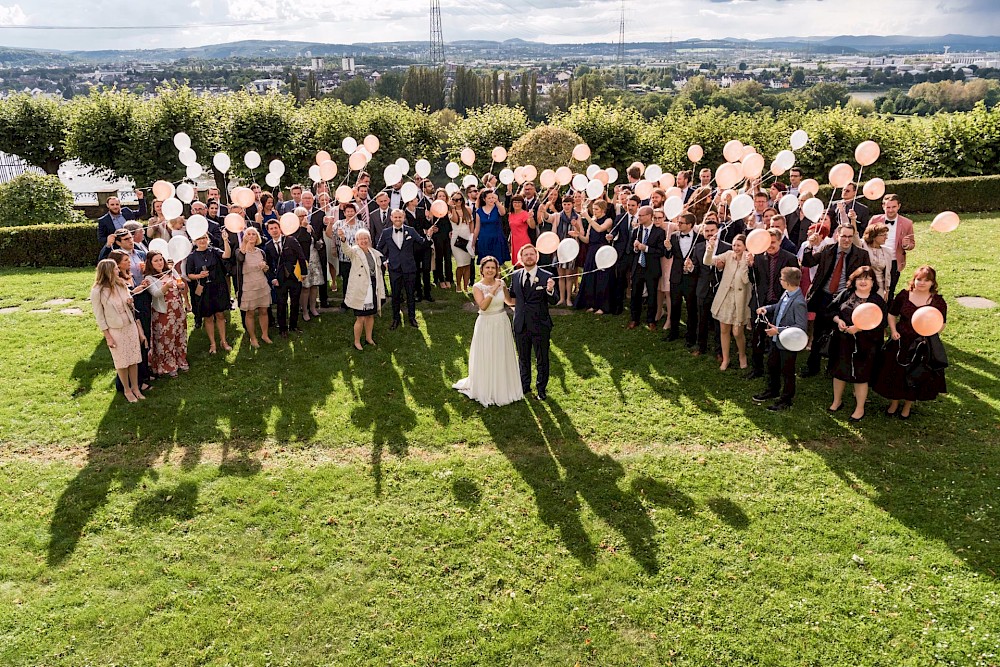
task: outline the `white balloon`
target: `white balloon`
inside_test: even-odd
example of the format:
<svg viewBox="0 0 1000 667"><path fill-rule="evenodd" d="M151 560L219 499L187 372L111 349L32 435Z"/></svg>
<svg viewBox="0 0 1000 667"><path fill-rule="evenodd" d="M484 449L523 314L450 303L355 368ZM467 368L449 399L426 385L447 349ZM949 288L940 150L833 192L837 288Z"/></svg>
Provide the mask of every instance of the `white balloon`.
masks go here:
<svg viewBox="0 0 1000 667"><path fill-rule="evenodd" d="M781 199L778 205L779 213L784 216L786 216L797 210L798 206L798 199L796 195L792 194L786 194Z"/></svg>
<svg viewBox="0 0 1000 667"><path fill-rule="evenodd" d="M586 185L586 194L589 199L597 199L605 192L603 183L599 180L593 179Z"/></svg>
<svg viewBox="0 0 1000 667"><path fill-rule="evenodd" d="M345 153L349 155L354 153L358 147L357 141L352 137L345 137L342 142L342 148Z"/></svg>
<svg viewBox="0 0 1000 667"><path fill-rule="evenodd" d="M449 182L445 187L445 189L449 196L451 196L458 192L460 192L460 188L457 184L453 182Z"/></svg>
<svg viewBox="0 0 1000 667"><path fill-rule="evenodd" d="M285 172L285 166L283 162L279 159L274 159L269 164L269 173L274 173L280 178Z"/></svg>
<svg viewBox="0 0 1000 667"><path fill-rule="evenodd" d="M575 174L572 180L572 186L575 191L583 191L586 189L589 179L585 175L581 174Z"/></svg>
<svg viewBox="0 0 1000 667"><path fill-rule="evenodd" d="M775 159L775 164L780 167L783 171L787 171L793 167L796 160L795 152L786 149L779 152Z"/></svg>
<svg viewBox="0 0 1000 667"><path fill-rule="evenodd" d="M605 270L614 267L617 262L618 256L617 250L612 245L605 245L598 249L595 255L596 264L598 269Z"/></svg>
<svg viewBox="0 0 1000 667"><path fill-rule="evenodd" d="M179 152L179 158L180 162L186 166L190 166L197 163L197 157L196 152L189 148L183 150Z"/></svg>
<svg viewBox="0 0 1000 667"><path fill-rule="evenodd" d="M678 196L672 196L667 199L664 205L665 216L669 221L680 215L683 209L683 199Z"/></svg>
<svg viewBox="0 0 1000 667"><path fill-rule="evenodd" d="M183 204L179 199L172 197L165 200L161 206L161 210L165 219L170 220L181 216L183 212Z"/></svg>
<svg viewBox="0 0 1000 667"><path fill-rule="evenodd" d="M190 253L192 249L192 242L185 236L179 235L173 237L168 243L168 256L176 265L183 261Z"/></svg>
<svg viewBox="0 0 1000 667"><path fill-rule="evenodd" d="M178 151L182 151L190 149L191 145L191 139L185 132L177 132L173 138L173 142Z"/></svg>
<svg viewBox="0 0 1000 667"><path fill-rule="evenodd" d="M403 202L407 203L418 197L419 190L416 184L412 182L407 182L401 187L400 194Z"/></svg>
<svg viewBox="0 0 1000 667"><path fill-rule="evenodd" d="M802 206L803 215L812 222L816 222L821 218L824 208L823 203L817 198L814 197L804 202Z"/></svg>
<svg viewBox="0 0 1000 667"><path fill-rule="evenodd" d="M449 162L446 168L446 173L449 178L457 178L460 172L460 168L458 164L454 162Z"/></svg>
<svg viewBox="0 0 1000 667"><path fill-rule="evenodd" d="M273 188L278 186L280 182L280 177L277 173L271 172L265 176L265 181L267 185Z"/></svg>
<svg viewBox="0 0 1000 667"><path fill-rule="evenodd" d="M249 169L255 169L259 167L261 163L261 156L255 151L250 151L245 154L244 158L244 162Z"/></svg>
<svg viewBox="0 0 1000 667"><path fill-rule="evenodd" d="M402 174L405 175L409 173L410 165L408 161L404 158L400 156L395 163L400 169Z"/></svg>
<svg viewBox="0 0 1000 667"><path fill-rule="evenodd" d="M192 215L187 219L185 228L188 235L192 241L201 237L207 235L209 225L207 219L201 215Z"/></svg>
<svg viewBox="0 0 1000 667"><path fill-rule="evenodd" d="M462 183L462 187L467 189L469 187L478 185L478 178L472 174L467 174L463 179Z"/></svg>
<svg viewBox="0 0 1000 667"><path fill-rule="evenodd" d="M609 184L613 184L618 180L619 174L617 170L613 167L606 168L609 180Z"/></svg>
<svg viewBox="0 0 1000 667"><path fill-rule="evenodd" d="M600 171L600 167L596 164L592 164L588 166L586 171L586 175L589 179L593 179L598 171Z"/></svg>
<svg viewBox="0 0 1000 667"><path fill-rule="evenodd" d="M194 180L198 178L203 174L203 170L200 164L195 164L187 166L186 171L186 175L188 179Z"/></svg>
<svg viewBox="0 0 1000 667"><path fill-rule="evenodd" d="M740 220L746 218L754 209L754 199L745 193L741 193L734 198L730 204L730 213L733 220Z"/></svg>
<svg viewBox="0 0 1000 667"><path fill-rule="evenodd" d="M393 164L385 167L383 174L386 185L392 186L399 182L402 178L402 173L400 169L397 165Z"/></svg>
<svg viewBox="0 0 1000 667"><path fill-rule="evenodd" d="M425 159L421 159L416 162L415 169L416 174L423 178L427 178L430 174L432 169L430 162Z"/></svg>
<svg viewBox="0 0 1000 667"><path fill-rule="evenodd" d="M502 169L499 174L499 181L505 185L509 185L514 182L515 178L514 171L508 168Z"/></svg>
<svg viewBox="0 0 1000 667"><path fill-rule="evenodd" d="M321 181L322 179L319 165L312 165L309 169L308 174L311 180L315 183Z"/></svg>
<svg viewBox="0 0 1000 667"><path fill-rule="evenodd" d="M788 327L780 332L778 337L781 344L786 350L796 352L804 350L808 342L808 334L803 330L796 327Z"/></svg>
<svg viewBox="0 0 1000 667"><path fill-rule="evenodd" d="M169 257L169 253L168 244L166 240L162 238L153 238L148 245L148 250L150 253L157 252L166 256Z"/></svg>
<svg viewBox="0 0 1000 667"><path fill-rule="evenodd" d="M225 152L219 152L213 158L213 164L218 171L224 174L228 172L231 166L231 159Z"/></svg>
<svg viewBox="0 0 1000 667"><path fill-rule="evenodd" d="M647 167L644 173L644 179L652 181L658 181L663 174L662 168L659 165L653 164Z"/></svg>
<svg viewBox="0 0 1000 667"><path fill-rule="evenodd" d="M799 129L792 133L790 140L790 143L792 150L798 150L805 146L809 139L808 134L803 130Z"/></svg>
<svg viewBox="0 0 1000 667"><path fill-rule="evenodd" d="M195 194L194 189L189 183L182 183L176 187L175 196L183 202L188 203L192 202Z"/></svg>
<svg viewBox="0 0 1000 667"><path fill-rule="evenodd" d="M566 238L561 241L557 250L557 257L560 263L568 263L576 260L579 252L579 242L574 238Z"/></svg>

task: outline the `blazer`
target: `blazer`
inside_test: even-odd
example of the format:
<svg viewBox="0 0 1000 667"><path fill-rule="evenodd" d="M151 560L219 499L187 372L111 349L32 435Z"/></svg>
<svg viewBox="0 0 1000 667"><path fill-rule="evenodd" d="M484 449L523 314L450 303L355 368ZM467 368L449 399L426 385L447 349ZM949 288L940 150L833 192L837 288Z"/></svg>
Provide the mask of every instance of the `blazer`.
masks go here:
<svg viewBox="0 0 1000 667"><path fill-rule="evenodd" d="M98 239L102 244L106 244L107 237L116 231L110 211L98 219L97 235ZM121 209L121 215L127 221L134 221L147 216L147 208L146 199L144 198L139 200L138 211L124 206Z"/></svg>
<svg viewBox="0 0 1000 667"><path fill-rule="evenodd" d="M555 279L554 275L541 268L536 269L535 282L524 285L526 270L522 268L516 270L512 275L509 293L515 301L513 327L514 333L521 334L537 335L550 333L553 326L548 307L558 302L559 298L558 282L551 296L547 292L546 287L548 279Z"/></svg>
<svg viewBox="0 0 1000 667"><path fill-rule="evenodd" d="M857 234L861 236L869 224L872 216L868 207L856 198L849 204L845 203L845 213L853 209L857 217ZM828 210L831 221L837 221L841 224L850 224L849 217L843 220L839 220L837 206L832 204Z"/></svg>
<svg viewBox="0 0 1000 667"><path fill-rule="evenodd" d="M609 231L612 236L611 244L617 251L617 257L616 266L623 268L631 262L632 245L631 238L631 228L627 211L623 211L615 217L615 223Z"/></svg>
<svg viewBox="0 0 1000 667"><path fill-rule="evenodd" d="M277 280L280 286L289 282L298 280L295 275L295 264L299 264L301 274L305 275L307 271L307 259L302 248L294 237L280 236L282 247L280 254L274 240L269 238L263 249L269 269L267 276L269 282Z"/></svg>
<svg viewBox="0 0 1000 667"><path fill-rule="evenodd" d="M351 265L344 302L347 306L356 310L362 310L370 283L369 267L363 251L357 246L344 243L342 247L345 255L350 258ZM383 261L383 256L374 247L370 251L375 261L376 267L375 293L373 295L378 312L380 313L382 304L386 297L385 292L385 281L381 277Z"/></svg>
<svg viewBox="0 0 1000 667"><path fill-rule="evenodd" d="M394 229L392 225L384 229L375 247L385 259L390 273L399 274L417 273L417 266L414 253L426 246L429 242L424 235L405 223L402 227L404 239L401 247L397 247L393 239Z"/></svg>
<svg viewBox="0 0 1000 667"><path fill-rule="evenodd" d="M797 289L789 296L788 292L783 293L777 303L766 306L767 311L766 315L770 319L775 317L783 300L790 299L790 302L783 312L781 320L772 322L779 332L792 327L798 328L805 331L808 325L808 311L805 298L802 294L801 289ZM773 336L772 343L780 350L787 349L781 344L779 336Z"/></svg>
<svg viewBox="0 0 1000 667"><path fill-rule="evenodd" d="M105 289L99 286L92 287L90 295L93 311L99 328L102 332L111 329L121 329L135 324L135 317L132 306L127 303L130 296L128 289L123 286L117 285L111 289Z"/></svg>
<svg viewBox="0 0 1000 667"><path fill-rule="evenodd" d="M372 202L373 208L369 207L369 216L368 220L369 226L369 231L375 244L379 241L385 228L391 227L391 208L386 208L383 219L380 209Z"/></svg>
<svg viewBox="0 0 1000 667"><path fill-rule="evenodd" d="M753 312L760 307L766 305L768 293L771 288L780 296L784 291L779 282L781 269L788 267L799 267L799 262L795 255L779 249L776 269L773 275L770 274L770 256L766 253L756 255L754 261L750 276L753 287L751 301L751 311Z"/></svg>
<svg viewBox="0 0 1000 667"><path fill-rule="evenodd" d="M684 276L683 267L685 259L691 259L694 269L689 276L697 281L703 265L699 260L703 257L705 250L705 242L703 237L692 230L693 240L688 256L683 254L680 244L679 232L674 232L670 239L671 246L669 250L665 249L664 257L675 260L671 263L670 278L671 288L680 284Z"/></svg>
<svg viewBox="0 0 1000 667"><path fill-rule="evenodd" d="M802 267L809 267L818 266L817 271L811 283L807 299L810 308L814 311L819 307L816 301L820 295L824 293L831 279L839 251L839 244L835 243L826 246L817 252L813 252L813 247L808 245L803 250ZM852 245L847 252L843 269L843 275L845 279L857 269L868 264L869 258L867 251Z"/></svg>
<svg viewBox="0 0 1000 667"><path fill-rule="evenodd" d="M900 272L906 267L906 255L907 251L903 246L903 241L904 237L914 235L913 220L898 214L895 224L895 252L897 267ZM887 224L886 219L884 214L880 214L871 218L868 224Z"/></svg>
<svg viewBox="0 0 1000 667"><path fill-rule="evenodd" d="M664 245L666 238L665 230L651 224L647 243L648 249L645 253L646 257L646 265L645 269L648 275L657 277L661 274L659 258L665 254L666 250ZM635 240L642 241L644 227L640 226L630 232L628 247L633 249ZM634 272L639 267L639 252L632 251L631 267Z"/></svg>
<svg viewBox="0 0 1000 667"><path fill-rule="evenodd" d="M703 259L705 266L711 266L714 272L714 260L723 259L725 263L711 307L713 317L722 309L727 299L732 299L737 303L737 308L744 317L740 322L744 323L750 319L749 308L750 291L749 286L749 273L747 269L745 252L740 262L735 259L729 246L720 255L718 247L713 253L707 246Z"/></svg>
<svg viewBox="0 0 1000 667"><path fill-rule="evenodd" d="M743 219L732 221L720 227L718 235L721 240L729 244L731 244L737 235L746 233L746 225Z"/></svg>
<svg viewBox="0 0 1000 667"><path fill-rule="evenodd" d="M290 212L294 212L295 208L302 204L297 204L292 200L280 202L275 208L279 216Z"/></svg>

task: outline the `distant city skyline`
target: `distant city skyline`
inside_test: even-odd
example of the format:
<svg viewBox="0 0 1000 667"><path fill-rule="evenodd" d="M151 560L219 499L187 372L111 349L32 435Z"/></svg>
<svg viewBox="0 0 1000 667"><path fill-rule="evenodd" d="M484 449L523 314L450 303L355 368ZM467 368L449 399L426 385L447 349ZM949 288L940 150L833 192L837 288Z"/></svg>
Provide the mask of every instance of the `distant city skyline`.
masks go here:
<svg viewBox="0 0 1000 667"><path fill-rule="evenodd" d="M346 44L428 40L428 3L421 0L311 0L164 0L160 2L33 0L8 4L0 0L0 45L10 47L79 50L191 47L250 39L292 40ZM857 35L939 35L953 33L983 36L1000 35L1000 4L995 0L926 1L922 0L657 0L643 3L626 0L627 42L725 38L761 39L775 37ZM621 3L616 0L441 0L445 41L522 39L552 43L617 42Z"/></svg>

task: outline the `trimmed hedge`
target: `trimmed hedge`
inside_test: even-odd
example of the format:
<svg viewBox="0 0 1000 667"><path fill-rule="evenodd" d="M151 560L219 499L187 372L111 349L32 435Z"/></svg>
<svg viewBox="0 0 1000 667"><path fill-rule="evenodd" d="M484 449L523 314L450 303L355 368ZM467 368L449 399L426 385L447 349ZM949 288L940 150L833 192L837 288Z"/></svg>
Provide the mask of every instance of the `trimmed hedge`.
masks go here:
<svg viewBox="0 0 1000 667"><path fill-rule="evenodd" d="M901 213L906 216L913 214L934 214L947 210L959 213L974 213L994 211L1000 208L996 194L1000 191L1000 176L987 176L948 178L910 179L886 181L886 194L893 193L899 195L901 202ZM881 201L873 202L866 199L859 193L859 202L866 204L874 215L882 212ZM825 202L829 202L831 191L830 185L823 185L817 195Z"/></svg>
<svg viewBox="0 0 1000 667"><path fill-rule="evenodd" d="M100 248L97 240L95 222L67 224L45 224L29 226L0 228L0 267L17 267L21 266L40 267L47 266L70 267L86 267L95 265Z"/></svg>

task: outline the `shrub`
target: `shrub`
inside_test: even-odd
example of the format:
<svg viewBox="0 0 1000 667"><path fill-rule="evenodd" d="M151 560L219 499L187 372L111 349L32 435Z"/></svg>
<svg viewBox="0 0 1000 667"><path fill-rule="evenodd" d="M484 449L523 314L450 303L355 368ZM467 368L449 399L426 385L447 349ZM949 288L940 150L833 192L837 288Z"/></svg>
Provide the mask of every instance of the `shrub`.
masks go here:
<svg viewBox="0 0 1000 667"><path fill-rule="evenodd" d="M530 131L514 142L508 153L508 165L534 165L540 172L545 169L556 169L567 164L579 171L587 166L576 161L571 162L572 150L578 144L583 143L583 139L578 135L568 130L548 125L542 125Z"/></svg>
<svg viewBox="0 0 1000 667"><path fill-rule="evenodd" d="M39 174L34 172L26 172L5 183L0 185L0 226L24 226L75 220L76 214L73 208L74 200L72 193L60 180L57 176Z"/></svg>
<svg viewBox="0 0 1000 667"><path fill-rule="evenodd" d="M458 161L461 150L466 147L472 148L476 154L477 172L485 172L488 165L492 165L491 153L494 147L500 146L509 148L528 131L529 125L525 111L519 107L507 107L499 104L469 111L466 118L459 120L448 129L446 141L451 160ZM502 168L506 163L493 165L494 171Z"/></svg>
<svg viewBox="0 0 1000 667"><path fill-rule="evenodd" d="M605 167L612 166L622 173L635 160L648 164L658 158L659 150L655 142L656 134L635 109L629 107L608 105L603 100L593 99L572 106L568 112L553 114L550 123L579 135L590 146L592 153L591 162Z"/></svg>
<svg viewBox="0 0 1000 667"><path fill-rule="evenodd" d="M95 240L95 224L91 222L66 224L43 224L31 226L0 228L0 267L41 266L80 267L93 266L96 262L99 248Z"/></svg>
<svg viewBox="0 0 1000 667"><path fill-rule="evenodd" d="M899 195L901 202L901 214L908 216L915 214L934 214L949 210L959 213L989 212L997 209L995 193L1000 189L1000 176L984 176L980 177L915 179L886 181L886 193L893 193ZM862 198L858 200L866 204L873 214L882 212L881 201L872 202ZM825 202L830 200L830 186L821 186L818 196Z"/></svg>

